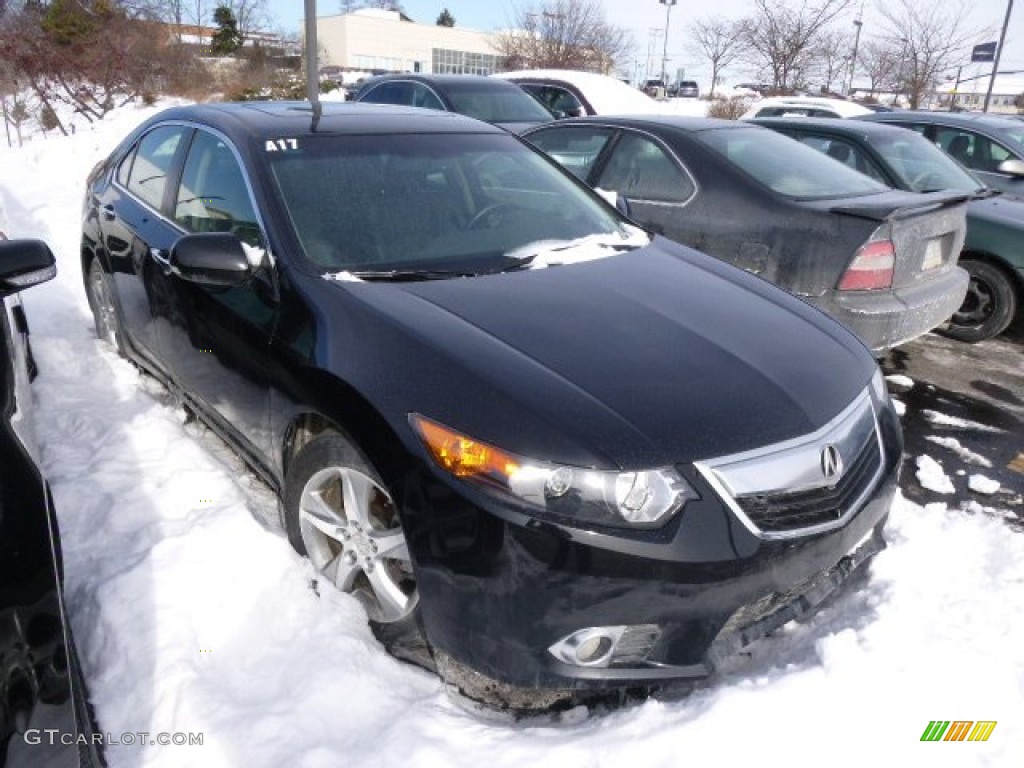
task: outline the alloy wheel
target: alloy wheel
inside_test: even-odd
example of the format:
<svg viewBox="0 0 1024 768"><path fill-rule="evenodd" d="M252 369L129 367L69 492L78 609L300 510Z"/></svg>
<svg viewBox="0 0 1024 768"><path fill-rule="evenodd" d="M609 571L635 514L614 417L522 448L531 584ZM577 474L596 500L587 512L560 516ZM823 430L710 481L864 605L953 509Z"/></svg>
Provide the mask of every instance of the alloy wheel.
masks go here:
<svg viewBox="0 0 1024 768"><path fill-rule="evenodd" d="M97 259L93 259L89 271L89 291L97 336L117 348L118 342L118 325L107 279L102 266Z"/></svg>
<svg viewBox="0 0 1024 768"><path fill-rule="evenodd" d="M370 619L380 623L395 623L413 613L418 599L411 560L395 507L390 495L373 478L354 468L337 466L323 469L312 475L303 488L299 504L299 518L301 537L310 560L323 577L340 590L352 593L362 602Z"/></svg>

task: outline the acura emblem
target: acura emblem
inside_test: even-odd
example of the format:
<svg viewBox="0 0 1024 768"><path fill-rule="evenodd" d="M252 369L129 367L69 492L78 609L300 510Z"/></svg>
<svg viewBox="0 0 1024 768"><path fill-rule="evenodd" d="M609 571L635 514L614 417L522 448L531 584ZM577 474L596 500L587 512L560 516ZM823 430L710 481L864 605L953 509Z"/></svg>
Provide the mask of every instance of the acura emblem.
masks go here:
<svg viewBox="0 0 1024 768"><path fill-rule="evenodd" d="M822 450L820 458L821 468L825 479L830 480L836 479L842 474L843 468L843 463L842 458L837 447L832 444L828 444Z"/></svg>

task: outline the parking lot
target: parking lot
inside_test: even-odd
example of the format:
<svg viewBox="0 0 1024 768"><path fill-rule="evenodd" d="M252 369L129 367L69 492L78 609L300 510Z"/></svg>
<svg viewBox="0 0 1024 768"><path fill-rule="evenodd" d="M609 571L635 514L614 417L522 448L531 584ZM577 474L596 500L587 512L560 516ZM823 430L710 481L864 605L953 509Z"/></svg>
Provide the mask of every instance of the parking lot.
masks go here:
<svg viewBox="0 0 1024 768"><path fill-rule="evenodd" d="M997 338L977 344L964 344L933 333L895 350L883 362L892 395L907 406L904 416L905 458L901 486L906 497L923 504L959 499L953 506L1005 517L1019 526L1024 516L1024 323L1020 322ZM941 494L923 486L917 474L917 459L924 454L939 462L955 488L955 494ZM979 474L999 483L999 490L989 495L970 489L970 476Z"/></svg>

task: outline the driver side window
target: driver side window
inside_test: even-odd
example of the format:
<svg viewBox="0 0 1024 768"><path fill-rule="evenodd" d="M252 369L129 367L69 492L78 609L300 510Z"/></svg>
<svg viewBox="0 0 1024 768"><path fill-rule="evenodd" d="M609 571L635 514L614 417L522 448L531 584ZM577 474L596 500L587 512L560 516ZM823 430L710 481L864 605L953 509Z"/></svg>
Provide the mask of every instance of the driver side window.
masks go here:
<svg viewBox="0 0 1024 768"><path fill-rule="evenodd" d="M221 138L199 129L189 149L177 195L174 213L174 221L191 233L228 232L236 234L244 243L262 248L262 237L245 179L230 147Z"/></svg>

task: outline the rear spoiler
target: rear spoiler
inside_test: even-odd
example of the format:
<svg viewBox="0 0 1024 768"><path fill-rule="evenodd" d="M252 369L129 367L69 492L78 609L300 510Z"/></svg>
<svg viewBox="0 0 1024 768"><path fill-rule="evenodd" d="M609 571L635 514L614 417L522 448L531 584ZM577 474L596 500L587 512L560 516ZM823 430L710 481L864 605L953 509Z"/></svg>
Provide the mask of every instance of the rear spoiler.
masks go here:
<svg viewBox="0 0 1024 768"><path fill-rule="evenodd" d="M858 203L845 202L829 208L830 212L849 215L881 222L912 217L936 210L957 205L971 199L971 195L956 191L939 191L926 193L911 193L917 200L907 203L909 194L896 204L873 201Z"/></svg>

